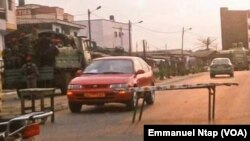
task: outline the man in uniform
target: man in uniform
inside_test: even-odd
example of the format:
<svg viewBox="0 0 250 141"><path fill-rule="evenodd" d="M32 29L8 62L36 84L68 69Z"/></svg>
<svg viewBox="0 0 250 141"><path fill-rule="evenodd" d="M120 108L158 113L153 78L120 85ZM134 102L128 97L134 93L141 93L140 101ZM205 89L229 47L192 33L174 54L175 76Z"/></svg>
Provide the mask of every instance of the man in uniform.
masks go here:
<svg viewBox="0 0 250 141"><path fill-rule="evenodd" d="M37 79L39 75L38 69L36 65L36 64L33 63L32 60L31 56L27 56L26 61L28 62L22 66L22 71L26 78L27 86L27 88L36 88L37 86Z"/></svg>

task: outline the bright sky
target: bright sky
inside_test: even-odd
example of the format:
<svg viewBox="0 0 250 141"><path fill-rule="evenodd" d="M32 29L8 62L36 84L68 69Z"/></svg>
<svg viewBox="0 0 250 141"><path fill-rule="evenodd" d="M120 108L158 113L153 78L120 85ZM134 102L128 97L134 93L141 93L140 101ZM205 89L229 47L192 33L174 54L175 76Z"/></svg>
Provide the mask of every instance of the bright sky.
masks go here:
<svg viewBox="0 0 250 141"><path fill-rule="evenodd" d="M65 12L75 15L75 20L87 20L87 9L92 10L99 6L103 7L91 15L91 19L98 19L102 18L108 19L110 15L114 15L116 21L123 22L128 22L130 19L133 24L142 20L143 23L133 25L132 28L133 47L135 47L138 42L138 48L142 48L142 41L143 39L147 40L150 50L165 49L163 48L172 49L181 49L181 35L182 27L188 28L190 27L193 29L184 33L184 49L196 49L200 46L198 39L210 37L216 40L219 50L221 47L221 37L220 14L220 7L227 7L231 10L250 10L250 0L26 0L26 4L31 4L29 3L53 6L57 6L65 9Z"/></svg>

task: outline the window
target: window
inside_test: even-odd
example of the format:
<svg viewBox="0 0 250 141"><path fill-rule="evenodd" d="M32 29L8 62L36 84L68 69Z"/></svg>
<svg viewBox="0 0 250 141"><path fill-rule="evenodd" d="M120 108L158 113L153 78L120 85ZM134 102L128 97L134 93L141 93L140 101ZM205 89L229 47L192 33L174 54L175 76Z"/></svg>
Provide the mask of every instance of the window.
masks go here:
<svg viewBox="0 0 250 141"><path fill-rule="evenodd" d="M144 71L147 72L149 71L149 66L144 60L140 59L139 59L140 62Z"/></svg>
<svg viewBox="0 0 250 141"><path fill-rule="evenodd" d="M134 63L135 71L142 70L143 69L141 63L136 59L135 58Z"/></svg>
<svg viewBox="0 0 250 141"><path fill-rule="evenodd" d="M92 62L85 70L84 73L113 73L117 74L121 73L130 74L134 73L132 61L123 59L100 59L102 60L97 60Z"/></svg>
<svg viewBox="0 0 250 141"><path fill-rule="evenodd" d="M9 10L13 10L13 5L12 0L8 0L8 8Z"/></svg>
<svg viewBox="0 0 250 141"><path fill-rule="evenodd" d="M117 32L114 32L114 36L117 37L118 36Z"/></svg>
<svg viewBox="0 0 250 141"><path fill-rule="evenodd" d="M124 35L123 32L119 32L119 37L122 37Z"/></svg>
<svg viewBox="0 0 250 141"><path fill-rule="evenodd" d="M5 2L2 0L0 0L0 9L4 9L5 7Z"/></svg>
<svg viewBox="0 0 250 141"><path fill-rule="evenodd" d="M56 32L59 33L59 28L56 28Z"/></svg>

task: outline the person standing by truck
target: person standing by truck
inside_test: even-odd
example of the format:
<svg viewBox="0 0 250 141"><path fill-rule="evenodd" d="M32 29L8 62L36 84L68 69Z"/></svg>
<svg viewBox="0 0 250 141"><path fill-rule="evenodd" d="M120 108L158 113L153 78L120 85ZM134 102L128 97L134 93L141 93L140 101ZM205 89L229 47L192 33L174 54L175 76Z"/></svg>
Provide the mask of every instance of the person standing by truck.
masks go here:
<svg viewBox="0 0 250 141"><path fill-rule="evenodd" d="M32 58L31 56L27 56L26 61L26 62L22 67L22 72L25 76L27 85L27 88L36 88L37 86L37 81L39 74L38 69L35 63L32 62Z"/></svg>

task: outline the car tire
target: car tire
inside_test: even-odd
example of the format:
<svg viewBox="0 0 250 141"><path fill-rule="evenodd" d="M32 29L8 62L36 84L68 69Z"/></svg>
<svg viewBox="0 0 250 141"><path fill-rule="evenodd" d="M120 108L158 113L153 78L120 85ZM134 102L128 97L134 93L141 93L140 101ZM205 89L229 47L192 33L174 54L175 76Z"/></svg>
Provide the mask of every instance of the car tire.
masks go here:
<svg viewBox="0 0 250 141"><path fill-rule="evenodd" d="M153 89L151 92L147 92L146 95L146 99L145 100L148 105L152 105L154 103L155 99L155 92Z"/></svg>
<svg viewBox="0 0 250 141"><path fill-rule="evenodd" d="M132 96L130 100L126 105L128 110L134 110L136 106L137 94L138 93L134 91Z"/></svg>
<svg viewBox="0 0 250 141"><path fill-rule="evenodd" d="M70 102L67 104L69 104L69 108L72 113L79 113L81 110L82 104Z"/></svg>

